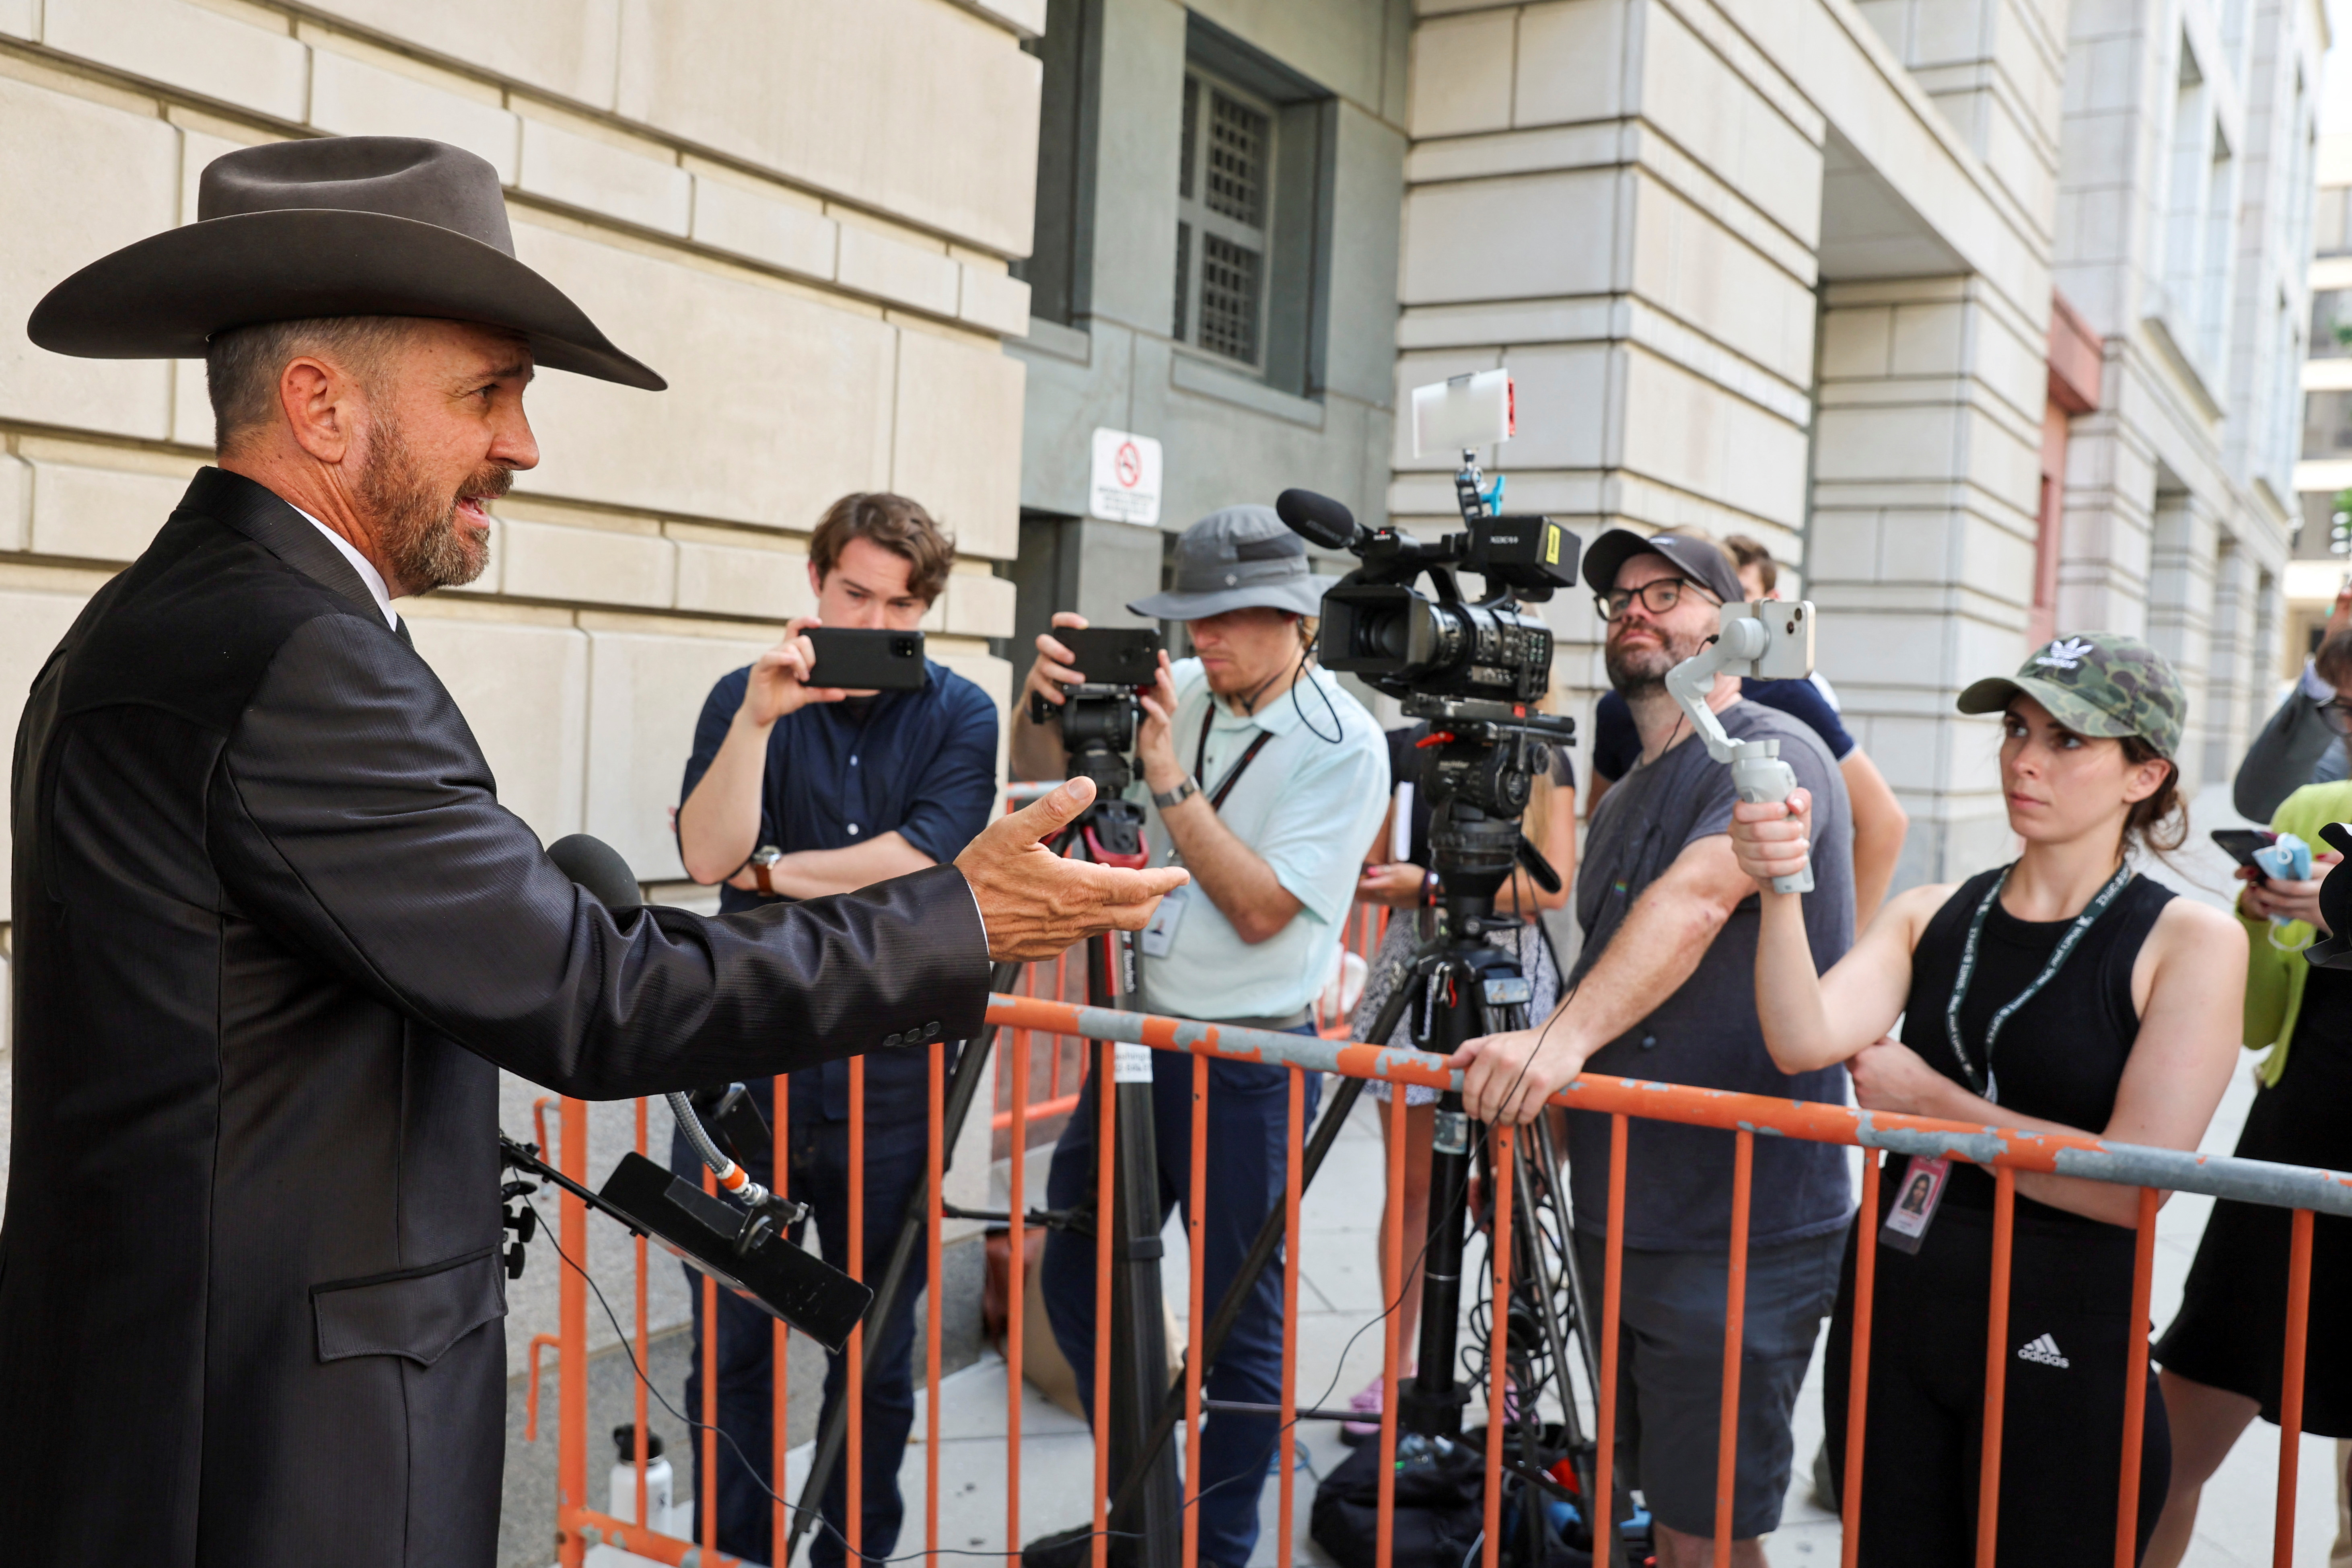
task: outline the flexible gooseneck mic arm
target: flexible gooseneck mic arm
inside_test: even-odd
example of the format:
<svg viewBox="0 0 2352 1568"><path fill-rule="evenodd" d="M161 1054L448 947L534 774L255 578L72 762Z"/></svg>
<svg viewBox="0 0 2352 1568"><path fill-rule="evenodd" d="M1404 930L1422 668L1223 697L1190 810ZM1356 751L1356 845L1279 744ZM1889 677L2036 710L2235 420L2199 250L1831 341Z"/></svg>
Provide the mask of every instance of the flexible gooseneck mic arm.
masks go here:
<svg viewBox="0 0 2352 1568"><path fill-rule="evenodd" d="M1696 655L1672 668L1664 682L1713 760L1731 766L1737 797L1744 803L1785 802L1797 785L1793 769L1779 757L1780 740L1735 741L1726 731L1708 701L1717 676L1727 669L1751 668L1770 651L1771 633L1767 624L1745 613L1746 606L1727 606L1720 633ZM1814 884L1810 860L1801 871L1772 879L1775 891L1802 893L1813 890Z"/></svg>

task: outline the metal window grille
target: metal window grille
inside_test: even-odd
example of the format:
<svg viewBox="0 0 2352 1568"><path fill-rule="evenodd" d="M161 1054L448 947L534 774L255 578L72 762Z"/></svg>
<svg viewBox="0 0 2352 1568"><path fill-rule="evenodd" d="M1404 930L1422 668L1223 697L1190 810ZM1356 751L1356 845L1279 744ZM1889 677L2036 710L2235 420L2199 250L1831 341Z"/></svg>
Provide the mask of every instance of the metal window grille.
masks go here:
<svg viewBox="0 0 2352 1568"><path fill-rule="evenodd" d="M1258 368L1263 359L1267 294L1273 275L1269 253L1276 123L1272 109L1211 78L1189 74L1184 88L1173 317L1175 339L1243 365Z"/></svg>
<svg viewBox="0 0 2352 1568"><path fill-rule="evenodd" d="M1207 204L1212 210L1255 228L1263 228L1271 117L1212 89L1213 110L1208 145Z"/></svg>
<svg viewBox="0 0 2352 1568"><path fill-rule="evenodd" d="M1213 234L1202 237L1199 346L1244 363L1255 363L1258 357L1258 322L1262 289L1262 258L1259 252L1247 249Z"/></svg>

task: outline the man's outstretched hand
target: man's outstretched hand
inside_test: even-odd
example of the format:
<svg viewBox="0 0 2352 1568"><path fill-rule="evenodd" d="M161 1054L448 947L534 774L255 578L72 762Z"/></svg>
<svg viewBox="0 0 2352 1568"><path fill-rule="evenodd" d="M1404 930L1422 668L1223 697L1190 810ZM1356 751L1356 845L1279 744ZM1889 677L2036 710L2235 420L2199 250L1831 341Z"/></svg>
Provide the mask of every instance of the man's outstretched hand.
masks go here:
<svg viewBox="0 0 2352 1568"><path fill-rule="evenodd" d="M1162 896L1190 879L1181 868L1124 869L1064 858L1045 844L1088 806L1095 795L1092 782L1080 778L1071 780L1021 811L995 819L955 860L975 894L986 930L992 962L1025 962L1053 957L1086 938L1110 930L1138 931L1147 923Z"/></svg>

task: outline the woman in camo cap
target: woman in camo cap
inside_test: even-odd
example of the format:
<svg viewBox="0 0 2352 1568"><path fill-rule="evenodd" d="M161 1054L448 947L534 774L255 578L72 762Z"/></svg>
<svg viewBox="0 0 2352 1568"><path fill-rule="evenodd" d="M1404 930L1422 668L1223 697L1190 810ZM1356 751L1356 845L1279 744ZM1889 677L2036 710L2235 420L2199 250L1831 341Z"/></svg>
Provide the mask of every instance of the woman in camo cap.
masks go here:
<svg viewBox="0 0 2352 1568"><path fill-rule="evenodd" d="M1773 892L1769 879L1803 865L1811 801L1738 806L1731 837L1742 868L1762 882L1757 1006L1769 1052L1789 1073L1846 1062L1862 1107L1990 1125L2082 1133L2185 1151L2196 1147L2231 1070L2244 990L2245 938L2236 921L2136 874L2135 851L2178 847L2187 833L2175 763L2187 702L2168 662L2137 637L2086 632L2038 647L2013 677L1980 679L1959 695L1960 711L2000 715L2000 784L2019 858L1959 883L1915 888L1891 900L1846 957L1817 978L1795 895ZM2117 1495L2128 1337L2147 1331L2130 1319L2137 1192L2129 1187L2022 1171L2016 1177L1997 1561L2003 1564L2112 1562L2115 1517L2084 1500ZM1963 1565L1973 1562L1995 1179L1976 1165L1916 1158L1891 1163L1880 1184L1879 1232L1861 1521L1863 1562ZM1843 1476L1854 1287L1851 1240L1825 1365L1831 1459ZM2138 1542L2144 1552L2165 1494L2170 1458L2163 1401L2149 1375L2142 1449ZM1925 1175L1929 1191L1898 1212Z"/></svg>

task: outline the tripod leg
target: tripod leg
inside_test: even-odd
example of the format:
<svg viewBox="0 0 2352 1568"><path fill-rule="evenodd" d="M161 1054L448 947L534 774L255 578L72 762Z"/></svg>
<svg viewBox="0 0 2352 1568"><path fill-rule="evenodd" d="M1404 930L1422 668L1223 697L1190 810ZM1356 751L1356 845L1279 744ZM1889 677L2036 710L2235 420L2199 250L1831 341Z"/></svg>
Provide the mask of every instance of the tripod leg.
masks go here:
<svg viewBox="0 0 2352 1568"><path fill-rule="evenodd" d="M911 1196L883 1276L866 1316L877 1328L867 1342L863 1370L870 1371L881 1334L878 1330L894 1306L927 1227L929 1194L927 1183L919 1185ZM821 1432L781 1561L787 1563L803 1538L819 1519L824 1490L845 1445L847 1412L846 1399L835 1409ZM981 1082L997 1030L992 1024L960 1055L944 1106L943 1132L950 1157ZM1017 976L1018 963L998 963L991 973L991 991L1008 991ZM775 1146L783 1149L787 1130L779 1128Z"/></svg>
<svg viewBox="0 0 2352 1568"><path fill-rule="evenodd" d="M1286 1215L1278 1205L1268 1215L1202 1335L1203 1384L1244 1306L1283 1239ZM1310 1185L1360 1094L1364 1080L1343 1077L1321 1113L1302 1156L1301 1187ZM1182 1418L1185 1379L1181 1366L1164 1396L1144 1447L1146 1455L1157 1457ZM1409 989L1401 984L1383 1006L1370 1035L1375 1045L1391 1037L1412 997ZM1124 1528L1119 1521L1133 1501L1132 1481L1121 1485L1111 1509L1113 1528Z"/></svg>

